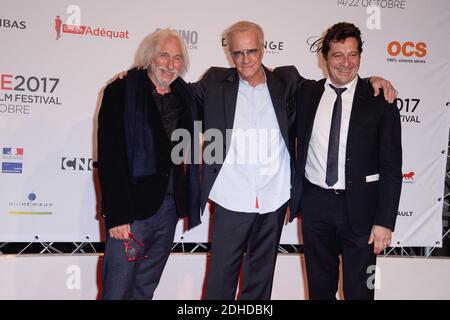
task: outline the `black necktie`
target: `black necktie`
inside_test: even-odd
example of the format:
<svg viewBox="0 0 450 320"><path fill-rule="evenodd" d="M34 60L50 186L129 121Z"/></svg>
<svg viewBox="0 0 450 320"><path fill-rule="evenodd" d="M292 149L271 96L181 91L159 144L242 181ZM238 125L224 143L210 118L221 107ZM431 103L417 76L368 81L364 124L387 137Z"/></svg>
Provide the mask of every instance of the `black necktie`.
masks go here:
<svg viewBox="0 0 450 320"><path fill-rule="evenodd" d="M341 94L348 88L337 88L330 84L330 87L336 92L337 96L334 105L333 109L331 125L330 130L328 150L327 159L326 184L331 187L331 186L335 185L338 180L338 165L339 153L340 131L341 122L342 106L342 99Z"/></svg>

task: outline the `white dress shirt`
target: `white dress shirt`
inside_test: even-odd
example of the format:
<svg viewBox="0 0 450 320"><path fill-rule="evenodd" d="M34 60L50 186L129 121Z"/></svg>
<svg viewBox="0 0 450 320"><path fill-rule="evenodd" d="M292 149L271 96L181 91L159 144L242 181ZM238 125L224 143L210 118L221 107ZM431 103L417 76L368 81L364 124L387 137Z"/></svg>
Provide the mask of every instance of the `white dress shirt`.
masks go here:
<svg viewBox="0 0 450 320"><path fill-rule="evenodd" d="M253 87L244 80L240 79L230 146L224 162L209 195L209 199L229 210L241 212L250 212L263 214L275 211L290 199L290 158L288 150L281 134L269 91L266 82Z"/></svg>
<svg viewBox="0 0 450 320"><path fill-rule="evenodd" d="M342 109L340 133L339 153L338 162L338 180L334 186L328 186L325 181L326 177L327 159L329 139L333 109L337 94L330 86L331 82L328 77L325 83L324 91L317 110L308 149L307 159L305 169L305 177L312 183L326 189L345 189L345 174L346 150L348 131L355 89L358 79L358 75L353 80L343 87L348 88L342 94Z"/></svg>

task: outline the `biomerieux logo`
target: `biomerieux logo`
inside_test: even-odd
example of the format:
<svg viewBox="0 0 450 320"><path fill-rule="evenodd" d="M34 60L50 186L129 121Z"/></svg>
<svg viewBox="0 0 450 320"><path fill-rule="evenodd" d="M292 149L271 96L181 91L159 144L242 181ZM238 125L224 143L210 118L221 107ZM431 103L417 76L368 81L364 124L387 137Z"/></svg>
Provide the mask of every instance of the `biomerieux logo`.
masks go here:
<svg viewBox="0 0 450 320"><path fill-rule="evenodd" d="M69 34L83 36L90 36L102 38L115 39L129 39L129 34L128 30L113 30L108 28L102 27L92 27L88 25L81 25L81 8L76 5L71 5L67 7L66 12L70 14L67 18L64 24L60 15L56 15L54 19L54 29L56 36L56 40L59 40L63 34Z"/></svg>
<svg viewBox="0 0 450 320"><path fill-rule="evenodd" d="M13 201L9 202L10 209L8 213L12 215L52 215L52 210L53 204L49 202L40 202L36 193L32 192L27 195L26 200L20 201Z"/></svg>

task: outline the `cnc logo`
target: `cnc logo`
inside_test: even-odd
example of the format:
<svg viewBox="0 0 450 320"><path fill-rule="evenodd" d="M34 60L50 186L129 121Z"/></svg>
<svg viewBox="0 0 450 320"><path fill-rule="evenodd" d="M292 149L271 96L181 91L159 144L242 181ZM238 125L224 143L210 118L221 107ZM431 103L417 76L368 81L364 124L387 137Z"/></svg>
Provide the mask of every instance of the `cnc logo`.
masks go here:
<svg viewBox="0 0 450 320"><path fill-rule="evenodd" d="M421 63L426 63L425 57L427 56L428 52L427 44L424 42L420 42L404 41L400 42L395 40L390 42L387 46L387 51L388 55L387 62L404 63L410 63L414 64Z"/></svg>
<svg viewBox="0 0 450 320"><path fill-rule="evenodd" d="M95 166L92 158L87 158L65 157L63 157L61 161L61 170L78 171L92 171L94 166Z"/></svg>

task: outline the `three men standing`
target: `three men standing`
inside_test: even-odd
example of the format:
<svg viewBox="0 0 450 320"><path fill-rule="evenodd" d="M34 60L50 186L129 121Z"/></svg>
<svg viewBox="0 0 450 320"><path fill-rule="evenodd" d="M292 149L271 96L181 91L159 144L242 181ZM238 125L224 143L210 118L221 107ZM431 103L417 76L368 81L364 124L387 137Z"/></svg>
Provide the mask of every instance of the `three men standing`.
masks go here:
<svg viewBox="0 0 450 320"><path fill-rule="evenodd" d="M292 199L291 211L294 217L302 207L305 217L319 219L323 208L316 205L318 200L325 202L330 194L339 196L337 208L333 197L331 212L340 209L340 215L332 218L350 220L352 231L363 238L349 238L359 246L373 223L372 237L377 246L388 241L390 234L384 228L393 228L392 210L398 203L397 184L398 154L392 149L398 147L399 130L395 121L396 108L385 104L383 97L375 98L368 82L356 79L360 52L353 50L345 38L334 38L326 55L330 73L330 82L337 87L348 85L347 93L337 100L336 118L343 118L342 125L330 124L331 115L322 110L314 117L325 82L306 81L293 66L276 68L272 72L262 65L264 50L264 33L259 25L241 20L230 27L225 35L236 68L210 68L198 83L187 85L179 78L188 62L184 42L173 31L163 30L150 36L143 51L139 68L131 70L125 79L115 81L106 89L99 117L99 169L103 199L102 208L109 233L106 244L103 278L104 284L104 298L151 298L168 257L178 216L188 215L191 228L200 222L199 213L211 202L214 208L211 259L206 288L206 299L234 299L242 265L243 274L241 299L270 299L278 245L289 198ZM228 146L223 138L224 161L203 163L200 186L197 165L192 162L177 166L170 160L171 134L177 128L187 128L194 140L193 123L195 119L203 120L203 130L216 129L226 138L231 131L231 142ZM326 271L334 278L334 269L328 266L330 261L334 262L340 247L332 242L323 243L324 248L332 245L333 251L323 260L315 260L315 233L305 229L305 251L311 283L318 279L315 275L315 264L327 263ZM127 264L128 250L134 239L142 260L135 264ZM330 157L330 178L323 192L313 176L322 181L327 164ZM342 184L350 195L359 199L346 209ZM329 136L323 134L332 127L333 152L327 157ZM351 170L341 161L346 148L352 160ZM294 190L291 196L291 165L296 158ZM350 140L346 147L347 137L368 135L367 141ZM389 88L390 84L379 78L372 86ZM311 191L317 187L324 198L311 198ZM215 142L205 135L204 150ZM294 151L295 131L298 136L297 159ZM381 208L369 208L369 214L359 211L378 204ZM355 191L351 191L349 176L354 180ZM351 251L351 261L362 251ZM242 132L250 144L242 144ZM362 185L361 175L366 178L369 185ZM312 298L330 297L313 293ZM255 152L257 156L254 162L248 161ZM355 105L352 110L353 94L356 90ZM359 259L365 263L373 263L372 259ZM354 118L362 123L353 127ZM333 99L332 93L327 93L328 100ZM318 235L329 236L328 230ZM331 284L326 289L334 290Z"/></svg>

